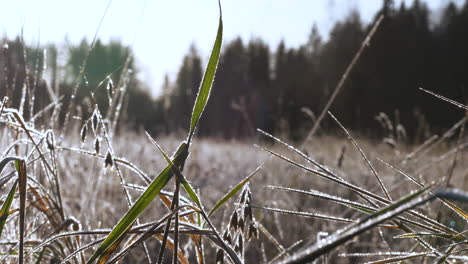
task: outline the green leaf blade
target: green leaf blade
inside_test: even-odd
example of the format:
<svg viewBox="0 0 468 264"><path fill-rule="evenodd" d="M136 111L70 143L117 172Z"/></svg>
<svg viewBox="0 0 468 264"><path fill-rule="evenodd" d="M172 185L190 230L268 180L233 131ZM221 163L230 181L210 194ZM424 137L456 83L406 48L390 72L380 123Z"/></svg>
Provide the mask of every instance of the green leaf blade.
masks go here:
<svg viewBox="0 0 468 264"><path fill-rule="evenodd" d="M166 161L173 171L180 179L182 184L192 200L193 201L194 201L199 208L202 209L200 200L198 196L193 189L193 188L187 181L175 164L173 163L165 152L157 142L150 136L148 132L146 132L146 134L151 143L156 146L163 156Z"/></svg>
<svg viewBox="0 0 468 264"><path fill-rule="evenodd" d="M9 214L10 209L13 201L15 191L18 184L18 181L15 181L15 182L10 190L6 199L2 206L1 210L0 211L0 237L2 233L2 232Z"/></svg>
<svg viewBox="0 0 468 264"><path fill-rule="evenodd" d="M99 257L106 253L110 247L111 247L121 239L131 227L136 220L166 185L172 177L173 173L171 166L167 165L163 170L155 179L122 218L103 242L88 261L88 264L92 263ZM174 164L178 164L179 166L184 163L189 153L183 149L187 149L187 145L184 143L178 149L174 158Z"/></svg>
<svg viewBox="0 0 468 264"><path fill-rule="evenodd" d="M235 186L219 200L216 203L210 211L208 215L208 216L212 216L221 206L225 204L227 200L228 200L238 192L245 184L249 182L252 177L263 167L263 163L253 171L250 175L245 178Z"/></svg>
<svg viewBox="0 0 468 264"><path fill-rule="evenodd" d="M222 43L223 33L223 26L222 17L220 14L218 30L216 38L210 57L209 61L206 67L205 72L197 96L191 117L191 121L189 133L189 142L195 131L195 129L206 105L210 95L212 86L216 72L219 60Z"/></svg>
<svg viewBox="0 0 468 264"><path fill-rule="evenodd" d="M0 173L1 173L8 163L12 161L17 161L21 160L17 157L7 157L3 159L0 162ZM15 168L18 170L19 169L17 163L15 163Z"/></svg>

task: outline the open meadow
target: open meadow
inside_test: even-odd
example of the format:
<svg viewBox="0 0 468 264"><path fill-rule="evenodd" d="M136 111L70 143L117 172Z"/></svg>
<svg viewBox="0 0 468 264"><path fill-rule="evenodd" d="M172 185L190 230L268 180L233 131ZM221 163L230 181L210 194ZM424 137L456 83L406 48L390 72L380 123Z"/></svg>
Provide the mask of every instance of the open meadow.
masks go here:
<svg viewBox="0 0 468 264"><path fill-rule="evenodd" d="M102 237L112 228L129 206L126 196L133 202L142 194L151 179L166 166L164 158L143 133L127 132L109 137L110 149L106 140L101 139L100 148L96 150L95 140L102 131L98 124L95 132L90 128L85 138L77 125L68 135L60 138L57 134L49 146L50 134L44 138L39 135L32 136L36 143L32 143L26 133L17 131L18 122L3 119L0 138L4 158L13 154L25 158L29 180L26 192L25 241L27 260L39 259L41 252L44 260L60 260ZM206 209L212 208L221 197L261 166L246 186L250 189L252 214L259 227L258 239L245 240L245 262L266 262L289 255L302 246L312 245L321 237L329 235L367 215L352 204L365 204L365 200L348 187L305 170L320 168L279 143L260 138L242 141L229 141L210 139L200 139L194 144L184 170L184 175L198 193ZM450 138L456 137L456 133L449 133L418 146L399 145L393 146L381 141L372 141L362 138L355 138L379 176L391 197L396 200L420 188L411 178L423 185L434 183L444 186L450 174L450 187L466 186L468 177L464 164L468 164L467 143L455 144ZM340 179L379 196L384 196L372 171L347 137L320 135L301 148L308 158L327 168ZM361 263L371 259L417 256L411 250L429 255L435 253L426 251L416 244L407 232L388 222L348 241L325 256L333 263ZM450 238L439 238L435 231L441 232L442 226L453 232L464 232L467 220L437 200L417 209L418 215L404 215L410 229L438 247L445 247ZM19 206L18 197L15 197L3 233L3 250L11 254L17 251ZM233 210L240 207L238 193L211 217L219 232L234 231L230 226ZM140 225L160 219L170 212L163 204L165 200L162 195L159 201L155 200L139 218ZM2 173L3 201L15 180L13 166L7 166ZM181 235L180 249L190 262L195 261L194 242ZM169 151L177 148L180 140L172 135L157 140L164 150ZM156 259L156 250L160 245L161 234L146 240L149 256ZM137 247L126 257L128 263L145 261L143 247ZM258 147L262 146L305 167L300 168ZM211 262L215 256L211 245L206 245L206 262ZM394 165L411 176L406 176L384 162ZM163 194L172 197L170 183ZM369 256L351 257L354 253L369 253ZM373 252L386 252L390 255L371 256ZM50 163L54 173L48 172L44 162ZM112 161L105 159L112 148ZM46 160L41 161L36 145ZM83 250L81 257L86 257L89 251ZM460 209L468 207L461 203ZM183 201L190 202L186 196Z"/></svg>

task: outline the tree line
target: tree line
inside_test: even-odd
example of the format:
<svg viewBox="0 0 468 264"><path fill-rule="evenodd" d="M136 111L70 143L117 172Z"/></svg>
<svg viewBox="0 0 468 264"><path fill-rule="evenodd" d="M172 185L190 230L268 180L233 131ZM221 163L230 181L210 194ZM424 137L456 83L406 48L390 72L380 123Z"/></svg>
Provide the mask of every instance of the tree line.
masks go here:
<svg viewBox="0 0 468 264"><path fill-rule="evenodd" d="M397 6L392 0L384 0L380 11L375 17L383 14L384 18L377 32L352 71L331 110L346 127L373 136L382 134L381 126L376 118L382 112L387 114L389 120L396 126L404 127L409 139L422 140L430 134L446 128L458 120L465 113L422 92L417 88L422 87L462 103L466 102L465 88L468 83L468 2L458 6L451 1L439 10L430 10L424 2L416 0L408 6L403 2ZM372 25L364 25L358 12L353 10L346 18L334 25L327 40L320 35L316 26L312 26L307 43L291 49L282 42L276 47L271 47L259 38L246 42L238 38L224 45L210 101L198 132L202 136L211 136L227 138L242 138L254 136L257 128L299 140L305 136L312 126L315 118L322 110L346 68L369 31ZM49 85L64 95L63 101L67 103L82 69L83 61L87 58L84 77L79 81L78 100L82 105L93 94L103 112L107 112L107 97L105 88L97 88L106 78L117 84L128 87L124 105L126 122L134 127L170 134L186 129L204 69L203 60L194 45L190 47L174 80L165 77L160 97L154 99L149 95L149 91L145 84L136 78L137 69L134 64L130 49L115 41L105 45L98 40L89 54L90 44L84 40L80 45L69 47L68 58L62 69L65 74L63 78L58 78L57 68L48 71L53 81ZM21 64L13 61L24 59L20 47L16 53L11 50L20 46L18 40L9 42L9 53L3 50L3 58L0 62L1 69L9 63L10 71L2 73L8 77L0 77L0 87L12 87L16 105L20 100L20 92L23 85L17 78L29 70ZM41 49L26 48L27 53L37 55L27 57L37 59L30 62L30 72L39 72L41 53ZM51 45L47 48L49 65L57 64L57 48ZM321 124L322 131L332 131L336 126L328 119ZM45 91L37 94L38 98L47 95ZM6 95L6 89L2 89L0 96Z"/></svg>
<svg viewBox="0 0 468 264"><path fill-rule="evenodd" d="M382 111L391 122L404 128L408 137L414 140L422 140L432 133L445 129L462 117L464 113L458 109L420 91L419 86L463 103L466 102L465 88L468 83L468 3L458 6L451 2L439 10L430 10L425 3L415 0L409 7L403 2L397 6L393 1L385 0L376 18L383 13L384 20L352 72L330 110L349 128L371 135L377 135L383 132L377 118ZM199 131L203 135L230 138L253 136L257 127L274 133L286 133L294 139L303 138L313 125L314 119L322 110L345 70L372 26L363 24L358 12L353 11L348 17L334 25L328 40L324 41L316 26L312 27L307 43L297 48L287 48L283 41L274 49L260 39L255 39L245 43L240 37L225 45L215 81L211 100ZM161 101L168 116L166 132L186 126L191 107L202 73L201 58L193 46L186 56L174 82L166 81ZM325 131L333 130L334 125L327 119L323 124Z"/></svg>

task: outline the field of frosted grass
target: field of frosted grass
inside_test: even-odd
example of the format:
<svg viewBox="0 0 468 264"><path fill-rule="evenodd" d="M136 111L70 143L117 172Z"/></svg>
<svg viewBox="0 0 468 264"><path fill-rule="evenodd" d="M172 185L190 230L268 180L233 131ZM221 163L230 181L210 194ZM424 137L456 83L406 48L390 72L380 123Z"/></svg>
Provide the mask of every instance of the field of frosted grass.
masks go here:
<svg viewBox="0 0 468 264"><path fill-rule="evenodd" d="M266 188L270 185L306 190L312 189L353 200L360 200L348 190L296 167L267 153L253 144L258 144L304 164L300 158L278 144L257 139L241 141L227 141L211 139L198 139L192 150L184 171L185 176L199 192L207 209L229 190L263 163L263 167L250 181L254 206L274 208L352 218L364 216L344 206L300 194ZM65 137L60 145L63 149L58 152L58 169L66 215L74 216L81 224L83 230L112 228L128 207L115 167L105 167L104 157L107 150L104 142L100 148L101 158L78 153L77 149L94 153L94 141L91 137L81 142L79 133ZM401 167L401 161L418 147L404 145L393 148L387 144L362 138L355 138L381 177L391 196L397 198L410 192L416 186L394 170L378 160L377 157L396 165L427 183L439 180L447 175L452 165L454 143L443 142L428 152L421 151ZM345 137L321 135L301 149L310 157L329 168L337 174L352 183L378 194L382 194L374 177L359 153ZM314 242L319 234L329 234L344 226L344 223L272 212L256 208L253 213L284 249L299 241L306 243ZM152 179L166 165L161 155L142 133L127 132L111 138L115 155L133 164ZM392 251L402 251L407 245L405 240L395 243L394 238L386 232L384 244L377 228L364 235L357 237L328 257L345 263L354 259L337 258L337 253L350 252L376 252L388 249L386 243L391 244ZM252 242L246 256L250 260L262 261L264 257L257 252L260 248L268 260L278 254L274 244L268 238L261 236L261 240ZM460 188L467 186L468 176L463 164L468 164L468 153L462 149L457 156L458 165L454 170L451 184ZM119 166L134 200L143 192L137 188L146 186L145 182L133 171ZM158 218L167 213L168 209L155 202L141 217L142 221ZM177 148L180 139L175 137L164 137L157 140L166 152L170 153ZM227 225L232 205L215 214L215 222L220 229ZM0 129L1 146L7 146L12 143L6 130ZM436 218L438 206L433 206L427 211ZM453 225L452 218L448 215L441 219L448 225ZM142 253L140 248L130 255L129 260ZM344 147L345 149L341 167L337 164ZM456 223L459 228L464 228L464 223ZM399 232L389 232L395 236ZM150 245L156 243L150 239Z"/></svg>

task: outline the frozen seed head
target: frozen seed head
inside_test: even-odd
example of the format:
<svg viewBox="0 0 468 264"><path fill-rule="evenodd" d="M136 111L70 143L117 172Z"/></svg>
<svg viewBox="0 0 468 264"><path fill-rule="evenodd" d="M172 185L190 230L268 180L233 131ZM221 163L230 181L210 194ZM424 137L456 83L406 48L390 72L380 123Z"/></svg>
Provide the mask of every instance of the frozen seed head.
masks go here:
<svg viewBox="0 0 468 264"><path fill-rule="evenodd" d="M73 231L77 231L81 230L82 227L80 222L75 218L74 217L70 217L68 220L72 222L71 226Z"/></svg>
<svg viewBox="0 0 468 264"><path fill-rule="evenodd" d="M231 236L229 232L229 230L226 230L223 235L223 239L231 245L232 245L232 240Z"/></svg>
<svg viewBox="0 0 468 264"><path fill-rule="evenodd" d="M113 159L111 154L110 151L108 151L105 159L105 167L107 168L108 166L112 167L113 163Z"/></svg>
<svg viewBox="0 0 468 264"><path fill-rule="evenodd" d="M387 138L389 137L385 138L384 137L383 142L389 146L393 149L397 148L396 147L396 144L395 140L394 140L391 138Z"/></svg>
<svg viewBox="0 0 468 264"><path fill-rule="evenodd" d="M399 140L401 140L406 141L408 137L407 134L406 130L403 125L399 124L398 124L396 128L397 136Z"/></svg>
<svg viewBox="0 0 468 264"><path fill-rule="evenodd" d="M231 233L227 232L226 239L223 239L227 241L225 242L228 242L229 245L232 245L232 240Z"/></svg>
<svg viewBox="0 0 468 264"><path fill-rule="evenodd" d="M52 131L48 131L46 135L46 140L47 148L52 151L54 150L55 140L54 135Z"/></svg>
<svg viewBox="0 0 468 264"><path fill-rule="evenodd" d="M256 223L252 222L249 226L248 234L247 235L247 239L252 239L250 238L258 239L259 237L258 231L258 227L257 227Z"/></svg>
<svg viewBox="0 0 468 264"><path fill-rule="evenodd" d="M243 233L245 225L244 217L240 217L239 221L238 222L238 229L240 229Z"/></svg>
<svg viewBox="0 0 468 264"><path fill-rule="evenodd" d="M114 93L114 87L113 82L111 78L108 78L108 82L107 89L109 98L112 98Z"/></svg>
<svg viewBox="0 0 468 264"><path fill-rule="evenodd" d="M246 191L245 189L242 193L240 201L240 204L244 204L246 196Z"/></svg>
<svg viewBox="0 0 468 264"><path fill-rule="evenodd" d="M72 224L72 227L73 231L79 231L81 228L81 224L78 222L76 222Z"/></svg>
<svg viewBox="0 0 468 264"><path fill-rule="evenodd" d="M239 251L242 255L243 249L243 236L241 232L238 237L238 241L237 244L239 248Z"/></svg>
<svg viewBox="0 0 468 264"><path fill-rule="evenodd" d="M98 120L97 111L94 111L92 118L92 127L93 131L96 131L97 129L98 124Z"/></svg>
<svg viewBox="0 0 468 264"><path fill-rule="evenodd" d="M222 249L218 249L216 255L216 263L224 263L224 251Z"/></svg>
<svg viewBox="0 0 468 264"><path fill-rule="evenodd" d="M252 214L252 209L250 205L248 205L244 207L244 217L247 219L253 220L251 219L253 219Z"/></svg>
<svg viewBox="0 0 468 264"><path fill-rule="evenodd" d="M6 104L9 99L7 96L4 96L2 102L1 101L1 106L2 108L5 107Z"/></svg>
<svg viewBox="0 0 468 264"><path fill-rule="evenodd" d="M229 228L230 229L232 229L237 230L238 228L238 214L236 210L235 210L231 217Z"/></svg>
<svg viewBox="0 0 468 264"><path fill-rule="evenodd" d="M87 124L85 123L82 128L80 134L81 142L85 142L87 135Z"/></svg>
<svg viewBox="0 0 468 264"><path fill-rule="evenodd" d="M99 136L97 137L96 137L94 145L96 154L99 154L100 150L100 141L101 141Z"/></svg>
<svg viewBox="0 0 468 264"><path fill-rule="evenodd" d="M244 188L243 192L242 192L240 200L240 204L250 204L251 202L251 194L250 189L248 185L247 184Z"/></svg>

